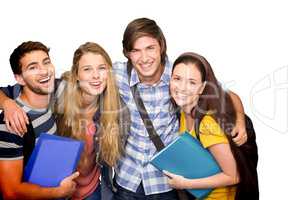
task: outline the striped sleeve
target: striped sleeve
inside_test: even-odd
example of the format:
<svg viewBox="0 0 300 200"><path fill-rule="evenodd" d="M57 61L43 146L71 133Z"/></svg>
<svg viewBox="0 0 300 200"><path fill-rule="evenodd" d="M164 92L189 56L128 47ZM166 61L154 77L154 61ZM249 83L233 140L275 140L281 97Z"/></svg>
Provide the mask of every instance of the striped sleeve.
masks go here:
<svg viewBox="0 0 300 200"><path fill-rule="evenodd" d="M10 98L14 99L17 98L20 94L21 90L21 86L22 85L16 84L12 86L8 85L7 87L0 87L0 90L5 93L5 95L9 97Z"/></svg>
<svg viewBox="0 0 300 200"><path fill-rule="evenodd" d="M6 126L3 122L3 120L1 120L0 127L0 160L14 160L23 159L23 138L15 134L8 132L7 128L6 130Z"/></svg>

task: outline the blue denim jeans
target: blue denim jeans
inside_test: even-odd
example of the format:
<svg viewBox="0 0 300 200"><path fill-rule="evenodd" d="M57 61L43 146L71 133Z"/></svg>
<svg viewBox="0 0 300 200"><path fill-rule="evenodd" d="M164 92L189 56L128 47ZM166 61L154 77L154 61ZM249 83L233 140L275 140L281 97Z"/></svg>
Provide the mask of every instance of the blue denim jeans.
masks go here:
<svg viewBox="0 0 300 200"><path fill-rule="evenodd" d="M116 184L117 188L117 192L114 195L114 200L178 200L177 194L175 190L171 190L173 191L157 194L149 195L145 195L145 194L142 183L141 183L138 188L136 192L134 192L127 190Z"/></svg>

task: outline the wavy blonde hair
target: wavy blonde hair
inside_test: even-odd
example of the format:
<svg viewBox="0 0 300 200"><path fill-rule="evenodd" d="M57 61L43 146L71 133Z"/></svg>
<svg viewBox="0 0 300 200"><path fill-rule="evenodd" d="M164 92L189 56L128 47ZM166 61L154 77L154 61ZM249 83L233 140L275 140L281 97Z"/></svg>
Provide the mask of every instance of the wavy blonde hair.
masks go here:
<svg viewBox="0 0 300 200"><path fill-rule="evenodd" d="M95 43L87 42L79 47L74 53L73 63L71 71L67 72L62 75L62 79L66 81L66 85L63 94L59 97L55 108L58 118L57 122L58 126L58 134L82 140L84 140L87 127L86 119L82 112L83 104L83 98L81 90L78 83L78 75L79 61L84 54L89 53L99 54L103 57L108 67L108 75L106 87L102 94L100 94L93 108L95 113L101 106L99 124L97 124L99 135L99 160L106 162L109 166L114 166L119 158L123 150L121 143L121 133L119 125L119 117L120 103L118 89L112 71L112 62L109 56L102 47Z"/></svg>

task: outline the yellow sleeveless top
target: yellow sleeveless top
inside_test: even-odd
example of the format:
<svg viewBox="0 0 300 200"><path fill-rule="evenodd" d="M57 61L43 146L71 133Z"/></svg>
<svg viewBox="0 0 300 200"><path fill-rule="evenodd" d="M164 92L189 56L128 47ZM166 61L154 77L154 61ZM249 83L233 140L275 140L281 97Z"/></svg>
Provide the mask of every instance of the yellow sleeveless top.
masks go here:
<svg viewBox="0 0 300 200"><path fill-rule="evenodd" d="M199 129L201 134L200 135L200 141L202 145L206 148L207 148L215 144L219 144L223 143L228 144L228 140L223 131L219 125L214 119L213 117L208 114L203 117L203 118L200 124ZM234 200L236 191L236 186L229 186L225 187L216 188L204 199L207 200ZM180 131L181 133L186 131L190 133L193 137L196 137L196 134L195 130L189 131L187 129L185 120L185 116L183 112L181 112L180 121Z"/></svg>

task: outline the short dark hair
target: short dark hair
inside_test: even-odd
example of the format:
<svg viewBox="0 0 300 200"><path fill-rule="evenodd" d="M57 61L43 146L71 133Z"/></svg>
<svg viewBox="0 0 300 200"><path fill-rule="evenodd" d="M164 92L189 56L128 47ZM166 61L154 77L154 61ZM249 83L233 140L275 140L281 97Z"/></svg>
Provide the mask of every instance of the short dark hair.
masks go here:
<svg viewBox="0 0 300 200"><path fill-rule="evenodd" d="M9 62L10 61L11 68L14 74L21 74L22 72L22 67L20 63L21 58L23 58L25 54L30 52L39 50L43 51L49 55L49 53L50 49L40 42L32 41L26 41L28 42L24 42L15 49L14 50L10 56Z"/></svg>
<svg viewBox="0 0 300 200"><path fill-rule="evenodd" d="M161 50L161 61L163 65L165 64L166 52L167 49L166 40L164 36L162 31L155 21L147 18L138 18L129 23L125 30L124 34L123 35L123 42L122 40L123 46L123 52L124 56L128 58L128 59L130 63L130 60L128 56L128 54L133 48L134 43L137 39L141 37L146 36L152 37L157 40L160 46Z"/></svg>

